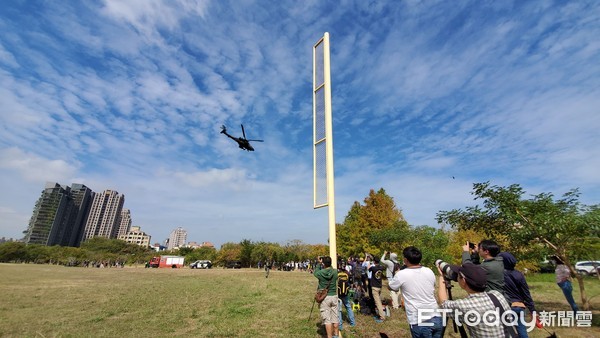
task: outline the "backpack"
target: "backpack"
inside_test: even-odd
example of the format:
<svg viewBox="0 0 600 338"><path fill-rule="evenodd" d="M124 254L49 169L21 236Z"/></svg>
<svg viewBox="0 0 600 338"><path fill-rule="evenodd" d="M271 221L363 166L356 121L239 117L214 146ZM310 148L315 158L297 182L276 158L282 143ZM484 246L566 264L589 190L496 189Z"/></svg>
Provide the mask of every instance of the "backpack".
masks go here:
<svg viewBox="0 0 600 338"><path fill-rule="evenodd" d="M393 274L394 274L398 271L404 269L405 267L404 265L397 262L395 264L394 262Z"/></svg>
<svg viewBox="0 0 600 338"><path fill-rule="evenodd" d="M338 287L337 285L338 296L346 296L348 295L349 285L349 277L347 272L345 271L341 271L339 272L338 273Z"/></svg>
<svg viewBox="0 0 600 338"><path fill-rule="evenodd" d="M363 275L364 269L360 263L357 263L354 269L353 268L353 273L354 277L358 279L359 281L361 278L362 273Z"/></svg>

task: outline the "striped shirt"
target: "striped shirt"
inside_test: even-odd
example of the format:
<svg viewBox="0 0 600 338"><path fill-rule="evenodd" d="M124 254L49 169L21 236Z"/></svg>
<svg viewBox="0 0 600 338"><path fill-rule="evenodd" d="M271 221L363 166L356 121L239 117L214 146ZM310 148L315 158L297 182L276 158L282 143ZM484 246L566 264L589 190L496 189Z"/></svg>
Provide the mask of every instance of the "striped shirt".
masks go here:
<svg viewBox="0 0 600 338"><path fill-rule="evenodd" d="M457 316L452 316L453 319L457 319L460 324L465 325L471 338L493 338L504 337L504 329L501 323L490 319L486 320L482 320L484 312L497 310L487 292L494 294L501 304L505 311L509 311L510 307L503 295L495 290L490 290L492 291L470 294L467 298L456 300L446 300L441 305L441 309L449 309L458 311ZM497 325L487 324L491 322Z"/></svg>
<svg viewBox="0 0 600 338"><path fill-rule="evenodd" d="M562 264L558 264L555 269L556 277L556 282L559 283L564 282L571 279L569 278L571 277L569 268L566 265Z"/></svg>

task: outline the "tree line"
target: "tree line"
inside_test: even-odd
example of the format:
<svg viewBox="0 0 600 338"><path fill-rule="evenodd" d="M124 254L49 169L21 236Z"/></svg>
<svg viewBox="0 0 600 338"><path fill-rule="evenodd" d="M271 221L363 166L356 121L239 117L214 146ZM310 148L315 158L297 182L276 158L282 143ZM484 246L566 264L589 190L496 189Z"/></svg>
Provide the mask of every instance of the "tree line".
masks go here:
<svg viewBox="0 0 600 338"><path fill-rule="evenodd" d="M436 228L425 225L410 226L392 198L382 188L377 191L371 190L362 202L354 202L343 221L336 226L337 251L340 258L363 257L367 253L379 257L385 251L401 253L403 248L410 245L420 248L423 253L423 264L432 267L437 258L455 264L460 264L462 245L467 241L477 243L484 239L493 239L506 251L513 253L519 260L518 269L536 272L541 261L553 255L565 262L578 282L584 307L589 308L585 290L583 277L576 273L574 265L577 260L597 260L600 249L600 205L587 206L579 202L580 193L576 188L557 198L549 192L526 197L524 189L517 184L506 187L495 186L487 182L474 184L472 193L479 204L459 209L438 212L436 218L441 227ZM0 262L24 262L75 265L85 261L99 261L120 262L124 264L143 264L159 254L153 250L113 239L95 238L82 244L80 248L54 246L28 245L18 242L7 242L0 245ZM330 249L324 244L306 244L299 240L292 240L285 244L266 242L255 242L245 239L238 243L229 242L222 245L220 249L204 247L195 249L185 248L159 253L185 256L188 263L198 260L210 260L218 266L232 260L241 261L243 267L257 266L259 262L296 262L314 259L319 256L328 255Z"/></svg>

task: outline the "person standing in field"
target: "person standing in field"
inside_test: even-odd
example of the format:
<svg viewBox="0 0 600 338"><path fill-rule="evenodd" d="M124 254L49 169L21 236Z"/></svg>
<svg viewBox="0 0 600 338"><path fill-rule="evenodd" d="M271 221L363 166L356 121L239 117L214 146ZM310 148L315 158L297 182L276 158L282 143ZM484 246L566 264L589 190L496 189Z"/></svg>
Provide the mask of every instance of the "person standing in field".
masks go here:
<svg viewBox="0 0 600 338"><path fill-rule="evenodd" d="M384 272L384 268L379 264L380 262L379 257L374 257L374 263L369 269L370 274L371 272L371 277L369 281L370 286L372 291L373 300L377 309L377 313L375 316L375 321L379 323L385 321L385 315L381 299L381 295L382 281Z"/></svg>
<svg viewBox="0 0 600 338"><path fill-rule="evenodd" d="M533 316L535 316L535 308L533 300L529 291L529 288L523 273L515 269L517 260L511 253L505 252L501 252L498 256L503 258L505 286L504 285L505 294L513 312L514 312L517 317L517 325L516 327L519 338L528 338L527 328L525 324L525 310L527 307Z"/></svg>
<svg viewBox="0 0 600 338"><path fill-rule="evenodd" d="M442 318L438 311L438 305L435 296L435 286L436 278L434 272L429 268L420 265L422 254L420 250L412 245L403 249L403 261L406 268L396 271L394 277L389 280L389 286L391 290L401 291L404 302L404 306L409 324L412 338L428 337L433 338L441 338L443 334L444 330ZM419 309L428 309L432 312L428 314L428 318L421 318L418 314Z"/></svg>
<svg viewBox="0 0 600 338"><path fill-rule="evenodd" d="M385 284L389 285L389 281L394 277L395 268L398 264L397 253L390 253L388 251L385 251L382 256L380 261L386 268L386 278L387 282ZM398 290L394 290L389 287L389 291L392 302L392 309L399 309L400 304L399 299L400 294ZM389 261L385 258L388 253L389 253Z"/></svg>
<svg viewBox="0 0 600 338"><path fill-rule="evenodd" d="M573 289L571 281L571 274L570 270L558 256L553 256L552 259L556 265L555 271L556 277L556 281L557 285L561 288L566 299L572 309L575 313L578 311L578 307L572 295Z"/></svg>
<svg viewBox="0 0 600 338"><path fill-rule="evenodd" d="M446 281L443 273L438 265L439 280L438 295L438 299L440 303L440 308L452 310L458 314L459 322L466 326L471 338L488 338L505 337L504 328L500 319L496 317L493 322L486 322L483 318L486 313L490 313L498 310L502 312L510 311L510 306L505 298L500 292L493 290L486 292L486 288L488 273L481 265L477 265L470 263L466 263L461 266L450 265L450 269L458 276L457 280L460 287L467 292L468 296L462 299L449 300L447 288L444 286ZM498 303L500 307L496 307L495 303Z"/></svg>
<svg viewBox="0 0 600 338"><path fill-rule="evenodd" d="M351 302L349 299L350 279L350 274L342 267L338 267L338 283L337 281L338 289L337 287L339 301L338 305L339 321L339 330L343 330L343 325L342 308L346 308L347 316L349 322L351 327L354 327L356 324Z"/></svg>
<svg viewBox="0 0 600 338"><path fill-rule="evenodd" d="M489 240L484 240L479 243L478 248L479 257L483 259L480 266L487 272L487 286L486 291L494 290L504 294L504 265L502 261L502 257L497 257L500 252L500 247L495 241ZM469 242L467 242L463 247L462 260L462 264L469 263L474 263L471 256Z"/></svg>
<svg viewBox="0 0 600 338"><path fill-rule="evenodd" d="M328 338L334 338L338 337L339 331L338 306L338 297L337 288L338 272L331 267L332 261L330 256L319 257L319 264L317 264L314 275L318 280L318 289L328 289L326 298L319 304L320 316L325 327Z"/></svg>

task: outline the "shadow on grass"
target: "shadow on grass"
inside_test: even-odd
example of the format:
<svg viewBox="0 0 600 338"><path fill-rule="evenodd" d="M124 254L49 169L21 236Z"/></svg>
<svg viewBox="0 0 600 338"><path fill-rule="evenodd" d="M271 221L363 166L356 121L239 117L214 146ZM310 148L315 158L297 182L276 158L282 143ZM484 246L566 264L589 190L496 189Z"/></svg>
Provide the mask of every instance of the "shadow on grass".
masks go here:
<svg viewBox="0 0 600 338"><path fill-rule="evenodd" d="M570 305L566 304L566 299L565 302L553 301L535 301L535 306L537 311L571 311Z"/></svg>
<svg viewBox="0 0 600 338"><path fill-rule="evenodd" d="M320 323L315 323L317 331L316 332L319 336L323 337L327 337L327 335L326 331L325 326Z"/></svg>

